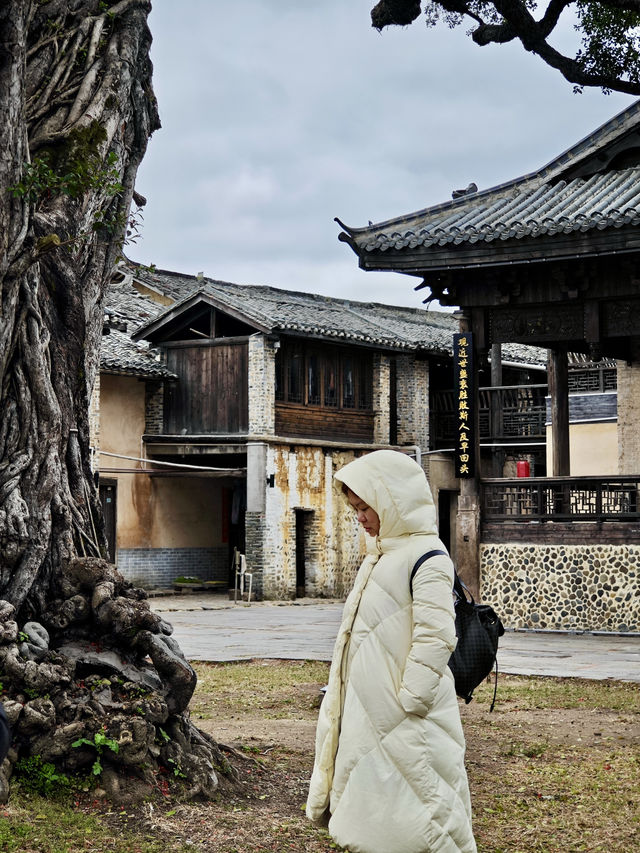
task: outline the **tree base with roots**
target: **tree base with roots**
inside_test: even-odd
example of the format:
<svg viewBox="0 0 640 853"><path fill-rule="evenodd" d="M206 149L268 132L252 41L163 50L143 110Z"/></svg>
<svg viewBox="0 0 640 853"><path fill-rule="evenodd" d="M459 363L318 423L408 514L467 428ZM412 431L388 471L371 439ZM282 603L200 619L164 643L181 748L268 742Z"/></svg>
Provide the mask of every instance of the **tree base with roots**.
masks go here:
<svg viewBox="0 0 640 853"><path fill-rule="evenodd" d="M173 789L185 798L212 797L222 780L235 781L236 773L214 740L191 723L187 708L196 683L196 674L170 635L173 628L150 609L143 591L132 587L111 564L95 557L71 560L64 573L59 596L39 616L39 620L18 624L14 606L0 600L0 666L5 710L12 729L13 743L0 771L0 801L7 802L14 770L31 757L53 766L58 774L93 776L103 795L118 803L135 801Z"/></svg>

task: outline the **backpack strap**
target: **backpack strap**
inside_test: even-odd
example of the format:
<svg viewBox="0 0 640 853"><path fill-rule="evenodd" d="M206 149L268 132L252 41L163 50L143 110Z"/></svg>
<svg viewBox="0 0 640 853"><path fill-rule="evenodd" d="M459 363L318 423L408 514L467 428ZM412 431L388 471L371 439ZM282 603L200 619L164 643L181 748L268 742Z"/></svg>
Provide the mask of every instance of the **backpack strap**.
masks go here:
<svg viewBox="0 0 640 853"><path fill-rule="evenodd" d="M422 564L433 556L440 555L448 555L447 551L440 549L434 549L422 555L416 562L413 568L410 576L409 585L411 596L413 596L413 580L416 573Z"/></svg>

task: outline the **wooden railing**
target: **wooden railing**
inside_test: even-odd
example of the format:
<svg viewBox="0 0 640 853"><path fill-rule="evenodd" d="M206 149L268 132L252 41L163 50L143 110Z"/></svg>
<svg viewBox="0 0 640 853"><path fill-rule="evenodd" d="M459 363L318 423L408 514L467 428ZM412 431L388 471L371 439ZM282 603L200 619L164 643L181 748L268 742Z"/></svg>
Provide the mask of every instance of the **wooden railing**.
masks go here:
<svg viewBox="0 0 640 853"><path fill-rule="evenodd" d="M482 480L482 514L484 522L530 522L605 521L636 522L640 521L640 477L632 476L611 477L574 477Z"/></svg>
<svg viewBox="0 0 640 853"><path fill-rule="evenodd" d="M479 405L478 414L480 441L504 441L516 439L529 440L544 440L546 436L546 405L547 385L541 385L488 387L479 389ZM433 392L431 402L431 433L433 449L450 446L456 434L457 421L456 396L453 390Z"/></svg>

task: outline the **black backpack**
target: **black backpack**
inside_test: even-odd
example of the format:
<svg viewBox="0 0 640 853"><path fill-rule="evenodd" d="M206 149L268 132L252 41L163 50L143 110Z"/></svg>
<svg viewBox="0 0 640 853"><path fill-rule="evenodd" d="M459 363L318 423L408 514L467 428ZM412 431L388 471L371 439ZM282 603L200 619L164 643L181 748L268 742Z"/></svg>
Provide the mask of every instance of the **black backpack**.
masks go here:
<svg viewBox="0 0 640 853"><path fill-rule="evenodd" d="M491 606L483 604L476 604L469 590L463 585L454 569L455 629L458 640L456 648L448 663L454 678L456 693L468 704L471 700L474 689L488 676L495 667L495 682L493 699L490 708L490 712L494 708L497 690L497 654L499 637L504 634L504 627L500 619ZM432 550L419 558L412 570L410 578L410 589L413 596L413 579L420 566L431 557L448 552L441 550Z"/></svg>

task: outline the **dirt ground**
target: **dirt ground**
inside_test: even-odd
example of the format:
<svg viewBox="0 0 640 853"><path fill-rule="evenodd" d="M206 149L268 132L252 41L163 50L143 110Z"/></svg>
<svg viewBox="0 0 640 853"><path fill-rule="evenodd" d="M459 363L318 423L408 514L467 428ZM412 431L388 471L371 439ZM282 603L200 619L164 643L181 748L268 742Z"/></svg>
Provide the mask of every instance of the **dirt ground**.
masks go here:
<svg viewBox="0 0 640 853"><path fill-rule="evenodd" d="M474 811L474 826L480 853L572 853L576 851L627 853L640 849L638 768L640 760L640 706L630 712L628 704L602 701L594 695L584 701L578 696L571 707L553 707L555 700L540 702L541 707L532 707L531 697L522 698L522 679L509 691L507 676L498 694L496 710L489 714L491 686L481 687L478 700L460 708L467 741L467 761ZM212 803L183 803L149 804L109 818L115 822L130 821L139 831L166 838L168 851L208 853L252 853L259 851L326 853L338 849L324 830L309 823L303 812L311 770L320 681L300 682L286 689L286 698L277 701L275 692L253 702L246 687L230 688L225 696L218 686L213 709L210 691L193 704L192 716L197 725L214 736L239 771L240 785L224 785L218 800ZM279 662L255 662L256 666L276 669L287 665ZM580 693L580 682L572 679L572 688ZM585 697L592 687L584 683Z"/></svg>

